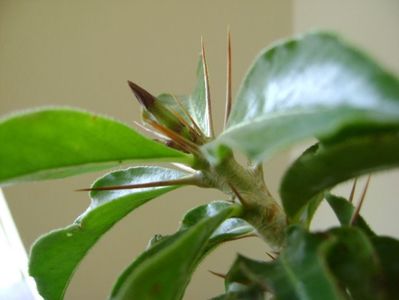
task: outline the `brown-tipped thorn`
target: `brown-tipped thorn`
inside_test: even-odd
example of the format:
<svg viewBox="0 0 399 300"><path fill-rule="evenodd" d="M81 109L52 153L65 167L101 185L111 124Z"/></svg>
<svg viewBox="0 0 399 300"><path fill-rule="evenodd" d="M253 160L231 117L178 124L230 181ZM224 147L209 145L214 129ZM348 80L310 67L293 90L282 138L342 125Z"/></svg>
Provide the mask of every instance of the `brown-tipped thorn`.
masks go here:
<svg viewBox="0 0 399 300"><path fill-rule="evenodd" d="M163 135L156 131L143 125L136 121L133 121L134 124L141 129L157 137L158 138L165 139L169 139L164 135Z"/></svg>
<svg viewBox="0 0 399 300"><path fill-rule="evenodd" d="M157 187L165 186L182 185L194 185L201 186L200 179L199 181L198 176L193 175L195 176L190 176L179 179L162 181L158 181L143 183L134 184L126 185L111 186L87 188L79 189L75 191L105 191L122 190L142 188Z"/></svg>
<svg viewBox="0 0 399 300"><path fill-rule="evenodd" d="M211 270L208 270L208 272L220 278L225 279L227 278L227 275L221 273L215 272Z"/></svg>
<svg viewBox="0 0 399 300"><path fill-rule="evenodd" d="M200 152L197 145L188 140L171 130L166 127L165 127L158 123L154 122L149 122L149 124L157 130L171 139L177 144L183 148L183 150L184 150L190 153L195 153L199 155L200 155Z"/></svg>
<svg viewBox="0 0 399 300"><path fill-rule="evenodd" d="M242 196L233 185L229 183L230 184L228 184L234 193L243 205L248 205L249 203L249 202L245 200Z"/></svg>
<svg viewBox="0 0 399 300"><path fill-rule="evenodd" d="M228 28L227 39L227 61L226 82L226 100L225 111L224 126L225 128L230 114L232 103L232 67L231 46L231 38L230 31Z"/></svg>
<svg viewBox="0 0 399 300"><path fill-rule="evenodd" d="M353 201L354 195L356 190L357 182L357 178L355 178L352 186L350 194L349 199L348 199L351 204Z"/></svg>
<svg viewBox="0 0 399 300"><path fill-rule="evenodd" d="M201 36L201 54L202 62L204 73L205 91L207 107L208 122L208 126L210 130L210 134L212 138L215 136L214 128L213 126L213 122L212 111L210 94L209 83L208 69L206 60L205 49L203 39Z"/></svg>
<svg viewBox="0 0 399 300"><path fill-rule="evenodd" d="M191 136L192 136L196 139L193 141L197 141L198 137L201 141L203 141L201 133L198 133L186 120L186 119L174 110L170 109L171 112L178 121L186 128L190 131ZM175 100L177 100L176 97Z"/></svg>
<svg viewBox="0 0 399 300"><path fill-rule="evenodd" d="M141 87L134 83L128 80L128 84L137 99L146 109L150 110L151 108L154 104L156 100L156 98L147 91Z"/></svg>
<svg viewBox="0 0 399 300"><path fill-rule="evenodd" d="M173 98L182 111L188 118L192 123L194 129L198 135L202 137L203 135L202 131L201 130L198 125L192 117L191 115L184 106L178 98L174 95L172 95Z"/></svg>
<svg viewBox="0 0 399 300"><path fill-rule="evenodd" d="M266 252L266 255L273 260L277 260L275 259L277 258L268 252Z"/></svg>
<svg viewBox="0 0 399 300"><path fill-rule="evenodd" d="M360 213L360 211L362 207L367 191L369 185L370 179L371 176L369 175L367 179L366 183L363 189L360 199L356 208L353 214L351 219L350 224L351 225L355 224L356 221Z"/></svg>

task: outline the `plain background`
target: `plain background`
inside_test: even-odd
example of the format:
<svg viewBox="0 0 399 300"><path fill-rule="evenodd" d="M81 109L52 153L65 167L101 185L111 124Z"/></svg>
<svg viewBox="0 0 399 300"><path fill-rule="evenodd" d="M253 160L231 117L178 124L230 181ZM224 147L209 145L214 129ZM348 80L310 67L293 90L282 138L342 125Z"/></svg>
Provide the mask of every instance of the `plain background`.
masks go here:
<svg viewBox="0 0 399 300"><path fill-rule="evenodd" d="M230 26L233 38L233 83L236 90L243 75L256 54L274 40L313 29L327 29L337 31L349 40L360 46L395 73L399 74L399 2L395 0L380 0L322 1L318 0L276 1L209 1L104 1L0 0L0 114L41 105L60 105L75 106L116 117L129 124L138 119L139 109L126 84L127 79L134 80L155 94L167 91L179 94L189 93L195 84L195 68L198 56L201 34L205 40L209 66L213 101L216 115L223 116L224 95L226 27ZM144 249L150 237L156 233L171 233L177 228L180 218L187 209L214 199L223 199L221 193L189 188L172 192L138 209L119 223L105 236L85 259L71 283L65 299L105 299L116 277L133 258ZM26 247L30 246L37 236L50 230L70 224L89 205L87 194L72 192L77 188L89 186L94 179L105 172L60 180L26 184L5 188L5 194ZM266 258L264 244L254 239L249 239L222 246L209 257L195 274L186 295L186 299L206 299L223 291L223 281L209 274L207 269L224 273L238 252L257 258ZM369 193L363 212L377 232L399 236L396 213L399 209L398 196L398 172L389 172L385 175L373 175ZM281 154L266 164L266 177L275 196L279 180L287 164L305 145L301 145ZM336 221L324 205L313 227L322 228ZM220 131L222 118L216 117L217 127ZM338 191L347 194L347 185Z"/></svg>

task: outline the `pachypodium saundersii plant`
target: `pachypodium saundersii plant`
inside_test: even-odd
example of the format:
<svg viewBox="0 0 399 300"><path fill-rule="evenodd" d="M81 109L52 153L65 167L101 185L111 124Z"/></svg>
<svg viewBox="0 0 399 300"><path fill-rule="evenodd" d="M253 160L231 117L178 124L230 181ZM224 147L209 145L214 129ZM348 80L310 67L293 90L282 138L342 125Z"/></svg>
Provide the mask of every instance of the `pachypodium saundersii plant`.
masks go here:
<svg viewBox="0 0 399 300"><path fill-rule="evenodd" d="M72 275L90 248L117 222L136 208L163 194L188 185L219 189L227 195L224 201L217 201L194 208L185 215L177 232L166 236L156 235L142 254L121 274L110 295L110 299L181 299L195 269L204 257L222 243L239 238L256 235L272 248L271 261L256 261L239 255L225 276L226 293L214 299L385 299L398 299L399 265L399 242L392 238L377 235L359 214L360 206L352 206L353 192L347 200L328 192L339 183L372 172L395 167L399 164L399 80L361 52L331 33L312 33L280 42L262 51L243 80L236 99L232 102L231 83L231 53L229 41L225 130L217 137L213 128L207 66L203 47L197 72L198 80L193 93L188 96L161 95L155 96L130 80L128 84L142 107L142 123L137 124L156 138L147 138L128 126L102 116L74 109L58 108L42 108L5 117L0 122L0 183L4 185L25 181L58 178L140 161L172 162L170 167L136 166L111 172L99 179L89 188L91 203L87 210L71 225L40 237L31 249L29 271L36 281L40 294L47 300L62 300ZM308 137L316 137L318 142L303 153L287 169L280 183L281 206L269 191L263 177L262 163L276 153ZM322 232L312 232L308 227L321 201L328 201L341 225ZM234 150L247 155L248 164L238 163L234 156Z"/></svg>

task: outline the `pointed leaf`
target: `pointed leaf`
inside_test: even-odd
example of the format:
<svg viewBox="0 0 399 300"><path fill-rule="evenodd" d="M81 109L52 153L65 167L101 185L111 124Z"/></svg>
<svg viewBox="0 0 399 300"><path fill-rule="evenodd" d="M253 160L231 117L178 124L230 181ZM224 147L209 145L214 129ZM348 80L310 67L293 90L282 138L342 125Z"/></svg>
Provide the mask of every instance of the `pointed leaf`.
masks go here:
<svg viewBox="0 0 399 300"><path fill-rule="evenodd" d="M239 218L228 218L215 230L209 239L207 247L203 255L205 255L215 247L222 243L245 235L250 234L255 232L254 228L244 220ZM214 202L209 204L197 207L191 210L184 216L180 230L188 229L203 219L213 214L212 210L213 211L219 211L226 208L231 207L232 203L222 201Z"/></svg>
<svg viewBox="0 0 399 300"><path fill-rule="evenodd" d="M318 144L313 146L296 160L287 170L282 180L280 187L280 193L285 210L289 217L294 218L302 208L312 197L321 192L334 186L339 183L352 178L375 171L391 168L399 165L399 134L395 132L391 133L379 134L364 136L354 137L335 144Z"/></svg>
<svg viewBox="0 0 399 300"><path fill-rule="evenodd" d="M77 267L86 254L102 235L108 231L113 225L133 210L154 198L178 187L176 186L146 188L130 190L106 191L91 191L92 203L83 215L78 218L72 225L54 231L38 239L31 249L29 271L36 281L39 292L46 300L61 300L72 276ZM185 173L170 169L158 167L137 167L109 173L95 182L94 187L117 185L175 179L184 177Z"/></svg>
<svg viewBox="0 0 399 300"><path fill-rule="evenodd" d="M325 254L332 245L332 242L327 240L326 236L306 233L306 231L299 227L291 227L288 233L287 242L287 246L281 254L278 259L272 262L262 262L256 261L240 256L237 258L230 271L227 278L228 282L236 282L247 283L248 285L255 284L266 290L271 290L275 295L277 299L284 300L288 299L309 300L319 300L321 295L324 300L345 299L336 282L326 265Z"/></svg>
<svg viewBox="0 0 399 300"><path fill-rule="evenodd" d="M399 277L399 263L398 265L399 242L393 239L383 237L369 236L359 228L353 227L338 227L323 233L309 233L298 226L290 228L287 241L287 246L276 260L272 262L258 262L240 256L233 265L226 279L226 283L229 287L235 284L249 287L254 285L265 290L271 290L277 299L292 299L305 300L320 299L321 294L323 299L352 299L357 300L376 299L385 300L397 298L397 281Z"/></svg>
<svg viewBox="0 0 399 300"><path fill-rule="evenodd" d="M105 117L77 110L62 108L44 108L42 109L22 113L0 120L0 184L5 184L20 181L56 178L112 167L121 163L135 160L154 159L165 161L173 161L188 162L191 158L187 154L174 150L151 140L139 134L123 124Z"/></svg>
<svg viewBox="0 0 399 300"><path fill-rule="evenodd" d="M211 136L211 128L209 128L208 103L207 101L206 84L204 66L201 58L200 57L197 67L197 81L196 86L193 92L189 97L188 105L187 107L193 118L196 122L198 126L202 129L206 136Z"/></svg>
<svg viewBox="0 0 399 300"><path fill-rule="evenodd" d="M206 205L207 209L202 206L196 209L191 210L184 219L181 229L176 233L170 236L165 237L155 243L135 260L124 272L118 280L112 292L111 299L119 300L136 299L155 299L164 300L168 299L172 300L181 299L188 283L195 268L201 260L204 251L206 251L208 241L212 234L224 220L241 212L240 206L234 205L219 205L217 202Z"/></svg>
<svg viewBox="0 0 399 300"><path fill-rule="evenodd" d="M387 72L360 51L348 45L335 36L327 33L311 33L296 39L285 41L263 51L257 58L244 79L231 113L227 130L213 142L204 148L210 158L218 162L218 148L223 145L244 152L251 159L258 162L268 158L273 154L305 138L316 137L322 140L334 139L358 131L369 131L387 127L399 127L399 80Z"/></svg>
<svg viewBox="0 0 399 300"><path fill-rule="evenodd" d="M198 62L197 69L197 82L194 90L191 95L187 96L176 96L166 93L162 94L157 97L158 100L162 101L162 103L170 108L174 111L178 112L184 119L190 123L192 123L190 119L186 117L186 112L190 114L191 117L196 124L206 136L210 136L211 132L210 132L208 116L208 104L206 100L206 88L205 83L204 70L201 57ZM182 106L184 107L184 111L176 101L174 98L175 96Z"/></svg>
<svg viewBox="0 0 399 300"><path fill-rule="evenodd" d="M327 193L326 195L326 199L333 210L339 221L342 226L350 226L353 214L355 211L355 207L349 201L344 198L340 197ZM353 226L359 227L361 229L369 236L375 236L375 234L366 222L363 217L359 215L355 220Z"/></svg>

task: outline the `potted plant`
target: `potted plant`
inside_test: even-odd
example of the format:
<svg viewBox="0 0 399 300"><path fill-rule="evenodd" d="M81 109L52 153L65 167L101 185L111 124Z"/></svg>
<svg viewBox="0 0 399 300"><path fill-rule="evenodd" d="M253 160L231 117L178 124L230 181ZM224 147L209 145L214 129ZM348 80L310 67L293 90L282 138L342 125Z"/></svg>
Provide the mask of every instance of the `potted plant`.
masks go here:
<svg viewBox="0 0 399 300"><path fill-rule="evenodd" d="M22 181L58 178L143 161L171 162L171 167L135 166L108 173L94 182L90 189L91 205L72 225L51 232L39 238L31 249L29 269L42 296L50 300L62 299L74 271L92 246L117 222L136 208L165 193L189 185L218 189L226 194L225 200L212 202L192 209L183 217L178 231L166 236L154 235L146 250L119 276L109 299L181 299L195 269L204 257L224 242L255 234L273 249L270 261L256 261L239 255L228 273L219 275L225 278L226 293L214 299L398 299L397 284L399 280L399 241L376 234L359 214L360 208L352 205L353 192L347 200L328 192L339 183L375 171L396 167L399 163L399 80L366 55L331 33L315 32L280 42L262 51L250 68L242 83L236 99L232 102L230 45L228 49L228 77L226 101L225 130L217 137L214 133L206 62L203 48L197 72L198 82L192 95L180 97L168 93L156 96L129 80L129 85L142 107L142 128L157 138L152 139L121 123L103 116L68 108L41 108L5 117L0 122L0 183L6 185ZM308 137L316 137L318 142L303 153L288 167L280 183L281 206L271 194L263 177L262 162L284 149ZM312 232L308 227L321 201L327 201L340 221L341 226L320 232ZM235 159L234 150L246 155L248 162L244 164Z"/></svg>

